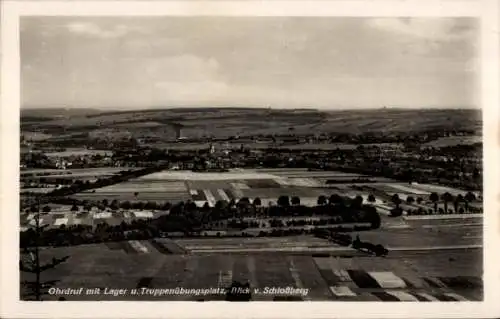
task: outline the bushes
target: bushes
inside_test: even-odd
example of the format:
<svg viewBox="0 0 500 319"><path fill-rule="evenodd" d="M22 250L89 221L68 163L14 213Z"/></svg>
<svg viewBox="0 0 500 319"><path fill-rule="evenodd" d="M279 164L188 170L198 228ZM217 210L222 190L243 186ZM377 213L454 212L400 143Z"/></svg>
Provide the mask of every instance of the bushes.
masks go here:
<svg viewBox="0 0 500 319"><path fill-rule="evenodd" d="M397 217L402 216L403 212L403 210L399 207L397 208L393 208L390 212L390 216L393 217Z"/></svg>

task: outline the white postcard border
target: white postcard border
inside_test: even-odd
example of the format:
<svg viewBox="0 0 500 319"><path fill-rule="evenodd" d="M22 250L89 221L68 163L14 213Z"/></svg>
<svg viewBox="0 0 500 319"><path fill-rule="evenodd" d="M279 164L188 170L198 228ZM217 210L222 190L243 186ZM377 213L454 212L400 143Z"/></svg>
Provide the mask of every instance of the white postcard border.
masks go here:
<svg viewBox="0 0 500 319"><path fill-rule="evenodd" d="M407 317L430 318L485 318L499 314L500 308L500 253L499 238L500 228L499 207L500 195L498 185L500 178L498 166L500 162L499 151L499 74L498 3L494 0L481 0L361 1L181 1L23 1L2 1L2 28L1 139L1 198L1 277L2 297L0 308L2 316L8 318L40 318L44 317L83 318L89 317L146 318L172 317L179 318L231 318L240 317L263 318L400 318ZM385 16L453 17L468 16L481 18L481 86L479 90L483 107L485 220L484 225L484 302L408 303L354 302L299 302L285 303L253 302L245 303L209 302L198 303L188 302L41 302L19 302L18 230L19 192L19 140L20 120L19 115L20 91L19 17L26 15L127 16L141 15L146 16L173 15L177 16L208 15L241 16L356 16L360 17Z"/></svg>

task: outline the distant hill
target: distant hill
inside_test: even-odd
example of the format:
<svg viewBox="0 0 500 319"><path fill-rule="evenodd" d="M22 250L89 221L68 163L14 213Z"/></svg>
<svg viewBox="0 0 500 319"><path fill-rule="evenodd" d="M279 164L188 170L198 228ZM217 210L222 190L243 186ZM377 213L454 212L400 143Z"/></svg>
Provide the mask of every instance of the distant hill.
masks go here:
<svg viewBox="0 0 500 319"><path fill-rule="evenodd" d="M20 112L21 116L21 120L24 118L36 117L45 118L53 118L73 116L77 116L103 113L103 111L98 109L86 108L21 108Z"/></svg>
<svg viewBox="0 0 500 319"><path fill-rule="evenodd" d="M68 132L86 132L98 137L101 132L120 132L139 137L171 135L175 125L181 125L184 137L198 137L209 135L218 137L254 135L259 134L284 134L292 132L297 134L341 132L350 133L379 132L419 132L436 129L459 130L482 130L481 110L449 109L413 109L409 110L399 109L348 110L330 111L302 109L298 110L251 108L179 108L175 109L102 112L102 110L85 109L73 110L22 110L21 116L22 130L30 131L35 115L44 118L36 123L37 130L50 134L59 129L63 129Z"/></svg>

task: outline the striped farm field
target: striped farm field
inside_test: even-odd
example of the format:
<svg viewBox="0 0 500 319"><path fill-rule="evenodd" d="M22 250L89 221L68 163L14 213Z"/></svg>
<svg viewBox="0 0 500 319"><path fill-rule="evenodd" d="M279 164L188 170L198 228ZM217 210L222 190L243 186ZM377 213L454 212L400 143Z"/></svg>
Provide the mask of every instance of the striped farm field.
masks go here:
<svg viewBox="0 0 500 319"><path fill-rule="evenodd" d="M412 194L421 195L427 195L431 193L430 191L424 190L421 189L416 187L412 187L412 185L407 186L409 185L399 184L394 183L392 184L385 184L396 191L394 192L400 192Z"/></svg>
<svg viewBox="0 0 500 319"><path fill-rule="evenodd" d="M55 174L63 172L68 174L91 173L117 173L121 171L132 170L138 170L142 167L97 167L95 168L87 168L65 169L25 169L21 170L21 174L34 174L51 173Z"/></svg>
<svg viewBox="0 0 500 319"><path fill-rule="evenodd" d="M143 181L135 179L122 183L108 186L100 188L95 190L96 193L111 193L115 192L119 193L124 192L177 192L187 192L187 187L184 181Z"/></svg>
<svg viewBox="0 0 500 319"><path fill-rule="evenodd" d="M21 177L31 177L35 176L46 177L75 177L98 176L111 176L123 171L133 170L133 171L141 169L141 167L101 167L99 168L91 168L69 169L23 169L20 173Z"/></svg>
<svg viewBox="0 0 500 319"><path fill-rule="evenodd" d="M194 238L176 239L175 243L187 250L205 250L225 248L228 249L245 248L249 249L258 248L272 248L295 247L328 247L332 244L327 240L310 236L295 236L293 237L274 238L258 237L249 239L229 238Z"/></svg>
<svg viewBox="0 0 500 319"><path fill-rule="evenodd" d="M313 178L300 178L297 177L293 178L278 178L274 180L280 185L283 186L289 186L308 187L321 187L322 183L317 180Z"/></svg>
<svg viewBox="0 0 500 319"><path fill-rule="evenodd" d="M482 300L482 283L480 270L474 271L450 272L444 269L440 272L430 271L420 256L404 256L399 259L391 258L377 259L362 257L345 258L327 257L318 257L307 255L251 254L241 255L223 254L202 255L192 254L183 255L173 252L178 250L172 243L147 240L131 241L71 247L49 248L42 255L43 260L68 255L72 256L67 262L60 265L57 272L48 272L44 280L55 280L58 288L77 286L90 287L135 288L139 286L154 288L172 288L177 287L192 288L227 287L235 280L249 283L251 288L279 287L302 288L304 292L289 293L276 291L269 293L252 293L252 301L273 301L292 296L298 301L316 300L331 301L408 301L423 302L472 301ZM130 295L120 296L91 296L83 295L67 296L67 300L183 300L187 301L204 300L224 300L224 295L193 295L187 294L139 297ZM441 264L446 258L439 258L438 253L430 258ZM32 274L22 273L21 280L31 280ZM58 296L47 296L48 300L56 300ZM475 262L469 257L462 262ZM455 257L467 256L463 253Z"/></svg>
<svg viewBox="0 0 500 319"><path fill-rule="evenodd" d="M109 201L115 200L122 201L150 201L163 202L168 201L174 203L181 201L185 201L192 198L187 192L169 193L161 192L141 192L139 191L137 197L131 192L126 192L120 193L116 192L104 193L105 192L97 193L80 193L70 196L75 199L82 200L101 201L105 199Z"/></svg>
<svg viewBox="0 0 500 319"><path fill-rule="evenodd" d="M288 188L270 188L254 189L250 189L242 190L243 196L251 198L259 197L262 198L272 198L275 200L277 200L279 196L283 195L292 196L299 196L300 198L313 197L317 197L321 195L329 195L328 190L316 188L314 188L286 187Z"/></svg>
<svg viewBox="0 0 500 319"><path fill-rule="evenodd" d="M439 185L427 184L414 183L413 185L412 183L412 187L423 190L423 191L434 192L438 192L436 193L441 194L447 192L448 192L452 195L455 196L459 194L466 195L467 191L449 187ZM480 194L476 192L475 194L476 196L480 195Z"/></svg>
<svg viewBox="0 0 500 319"><path fill-rule="evenodd" d="M236 182L239 180L224 180L208 181L202 180L204 181L196 180L190 180L185 182L188 188L191 189L226 189L231 188L231 184L232 182Z"/></svg>
<svg viewBox="0 0 500 319"><path fill-rule="evenodd" d="M224 173L199 172L185 171L173 171L167 170L160 172L154 173L138 178L141 180L180 180L203 181L218 181L231 180L254 179L271 179L275 177L270 174L263 174L257 173L250 171L232 171Z"/></svg>
<svg viewBox="0 0 500 319"><path fill-rule="evenodd" d="M320 177L327 176L325 177L347 176L352 177L367 176L365 175L335 171L309 171L308 169L298 168L275 168L271 169L254 169L254 171L258 173L271 174L279 176L288 177Z"/></svg>
<svg viewBox="0 0 500 319"><path fill-rule="evenodd" d="M328 197L333 194L351 197L361 195L366 203L369 193L376 196L376 204L385 215L392 208L392 204L383 203L390 200L391 195L397 194L404 200L409 196L424 198L424 204L431 192L443 193L448 190L452 195L465 194L463 191L435 185L414 183L410 184L386 180L380 180L364 183L351 182L353 178L364 177L360 175L333 171L308 171L304 169L235 169L228 172L220 173L168 170L148 175L121 183L73 195L73 198L93 200L151 201L162 202L168 201L172 203L189 200L193 200L199 207L207 203L212 207L220 200L229 201L233 199L237 201L243 197L247 197L251 200L259 197L266 206L271 202L275 203L280 196L297 196L301 199L301 203L308 206L315 206L318 196L324 195ZM334 182L327 183L330 179Z"/></svg>
<svg viewBox="0 0 500 319"><path fill-rule="evenodd" d="M20 193L40 193L45 194L50 192L56 189L55 187L45 187L43 188L22 188L20 189Z"/></svg>
<svg viewBox="0 0 500 319"><path fill-rule="evenodd" d="M424 144L424 147L432 147L436 148L443 147L459 145L468 145L472 144L481 143L482 141L482 136L451 136L447 137L441 137L436 140Z"/></svg>
<svg viewBox="0 0 500 319"><path fill-rule="evenodd" d="M275 180L277 179L263 179L257 180L251 179L253 180L244 180L244 183L250 187L251 188L278 188L282 186Z"/></svg>

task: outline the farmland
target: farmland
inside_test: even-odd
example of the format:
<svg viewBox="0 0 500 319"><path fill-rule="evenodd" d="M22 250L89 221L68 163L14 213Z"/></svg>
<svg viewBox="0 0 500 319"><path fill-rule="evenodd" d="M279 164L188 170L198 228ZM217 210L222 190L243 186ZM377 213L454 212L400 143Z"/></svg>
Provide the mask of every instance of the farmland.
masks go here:
<svg viewBox="0 0 500 319"><path fill-rule="evenodd" d="M250 283L252 288L279 287L291 287L308 289L307 295L299 295L297 300L380 301L393 294L397 297L389 300L400 301L410 297L412 301L435 301L482 300L480 249L425 252L425 259L420 251L393 251L389 257L375 260L371 257L353 253L349 257L338 253L328 254L301 253L251 252L243 254L227 252L223 254L194 252L178 255L171 249L166 252L150 241L141 241L44 249L41 254L45 258L70 256L68 263L63 264L55 271L46 271L43 280L56 280L58 288L76 287L95 288L131 289L141 287L164 289L177 287L206 289L212 287L227 288L233 280ZM225 295L206 295L193 293L156 296L133 296L126 294L122 296L98 295L63 296L69 300L223 300ZM328 247L328 243L312 238L301 237L286 239L246 239L243 245L264 248L312 245ZM182 240L176 244L203 245L223 249L228 245L238 245L238 241L229 241L224 239L199 242ZM253 294L252 301L276 301L280 294ZM56 294L43 297L48 300L54 300L61 296ZM165 247L172 247L173 243L164 243ZM22 279L30 278L24 274Z"/></svg>
<svg viewBox="0 0 500 319"><path fill-rule="evenodd" d="M472 144L481 143L483 137L479 136L455 136L453 137L446 137L440 138L436 140L425 144L424 147L442 147L446 146L467 145Z"/></svg>
<svg viewBox="0 0 500 319"><path fill-rule="evenodd" d="M233 281L248 282L253 289L259 289L261 294L253 290L252 301L269 301L291 298L295 300L364 301L445 301L482 300L482 217L473 215L429 216L416 220L412 216L393 218L382 215L382 226L378 229L354 233L364 240L382 244L388 248L390 252L387 258L372 257L348 247L339 246L327 240L307 235L283 237L181 238L159 238L147 240L133 240L54 248L48 247L41 250L42 262L54 257L70 256L68 262L60 265L56 270L49 270L43 274L43 280L55 281L54 287L61 288L81 287L91 289L100 288L101 292L97 294L64 295L60 293L44 295L44 300L56 300L61 297L71 300L174 300L181 301L210 300L225 300L224 294L207 294L202 291L209 288L227 288ZM109 289L125 289L129 292L133 289L174 289L172 293L155 296L151 294L133 295L129 293L117 296L102 293L105 286ZM129 221L133 218L140 218L141 212L108 213L94 211L94 217L107 219L110 224L119 224L119 217ZM267 287L308 289L306 294L261 293ZM69 207L60 206L53 209L54 215L67 211ZM174 293L176 288L195 289L188 293ZM22 273L21 280L32 280L29 274ZM27 299L25 287L21 286L22 299ZM299 174L295 169L293 176ZM219 180L212 183L226 182Z"/></svg>
<svg viewBox="0 0 500 319"><path fill-rule="evenodd" d="M199 173L187 171L167 171L155 173L122 183L82 193L76 194L74 198L85 199L98 199L106 198L122 200L131 200L184 201L188 199L203 203L208 201L212 207L217 200L228 200L248 197L252 199L258 197L267 202L275 200L281 195L297 196L315 201L319 195L329 195L335 192L341 192L347 195L361 195L367 198L373 188L386 194L384 200L388 202L388 198L396 194L404 198L408 196L420 196L426 198L433 192L449 192L454 195L465 194L465 191L448 187L425 184L406 184L384 178L369 178L370 182L352 182L353 179L366 178L368 176L339 172L312 172L302 169L279 170L265 169L243 170L232 170L227 173ZM327 180L339 182L334 184L326 184Z"/></svg>
<svg viewBox="0 0 500 319"><path fill-rule="evenodd" d="M51 157L65 157L72 156L91 155L99 155L103 156L110 155L113 153L111 151L97 150L76 149L66 149L65 151L59 152L45 152L46 156Z"/></svg>
<svg viewBox="0 0 500 319"><path fill-rule="evenodd" d="M132 168L110 167L104 167L102 168L96 168L74 169L63 169L65 170L57 169L26 169L21 171L21 178L26 177L33 177L62 176L68 176L76 178L80 177L93 176L110 176L118 173L122 171L132 169L133 171L141 168Z"/></svg>
<svg viewBox="0 0 500 319"><path fill-rule="evenodd" d="M369 203L369 195L375 195L373 204L381 215L389 215L394 205L391 200L396 193L403 202L401 206L405 211L420 209L430 209L437 205L438 209L444 209L443 200L434 203L429 200L430 193L435 192L440 194L448 192L454 196L465 195L465 191L448 187L429 184L409 184L383 178L333 171L308 171L304 169L238 169L223 173L203 173L187 171L167 170L132 179L125 182L78 193L71 197L77 200L98 203L103 201L134 202L155 202L159 204L166 202L173 203L191 201L200 207L206 203L213 208L218 201L237 201L242 198L248 198L252 202L256 197L260 199L263 206L275 205L279 197L283 195L299 197L302 205L313 207L317 205L318 197L323 195L327 197L335 193L351 197L360 195L365 203ZM63 211L57 212L65 216L53 217L48 213L43 219L50 225L58 226L62 223L92 224L92 219L104 220L111 224L119 224L121 220L126 220L127 208L116 211L107 210L106 217L97 217L99 212L94 209L86 218L75 217L69 206ZM100 176L117 172L126 168L69 170L69 176ZM169 212L161 209L145 208L143 216L156 217ZM31 170L30 175L42 175L55 173L56 170ZM477 192L477 199L468 204L472 207L481 208L481 193ZM22 226L28 226L30 222L29 214L22 214ZM405 203L407 197L422 198L421 202ZM370 182L349 182L356 178L369 178ZM52 189L39 188L40 192L47 192ZM326 183L333 180L338 182L333 184ZM449 204L449 210L454 205Z"/></svg>
<svg viewBox="0 0 500 319"><path fill-rule="evenodd" d="M43 263L54 257L70 256L68 261L44 272L41 276L58 288L162 289L180 287L188 289L226 288L235 280L263 290L271 286L307 289L309 293L285 296L297 300L385 301L450 301L482 299L482 176L480 135L481 127L480 112L469 110L401 110L393 109L342 111L249 109L186 109L126 112L66 111L62 114L48 113L41 119L32 114L22 120L21 131L25 132L21 162L22 197L31 200L22 203L20 244L23 258L30 258L23 251L39 244ZM64 296L67 300L223 300L222 294L114 295L99 293ZM388 250L388 256L379 257L350 243L335 242L333 234L343 235ZM281 293L253 293L252 300L286 300ZM33 232L37 215L44 229L40 234ZM20 279L31 280L30 274L23 272ZM43 298L58 299L62 294L52 294ZM22 299L28 299L25 288L22 284ZM37 206L32 199L43 199L43 203Z"/></svg>

